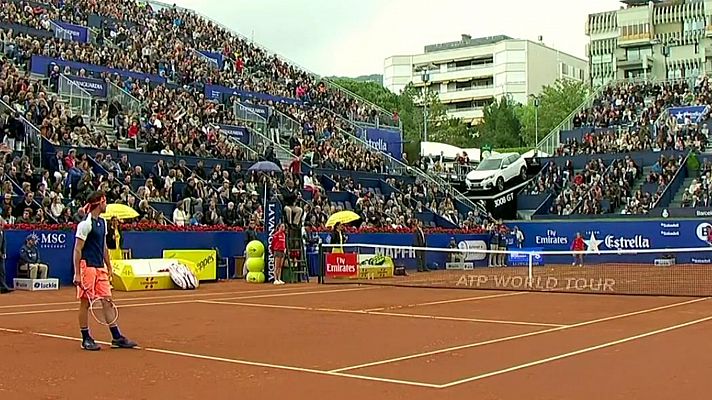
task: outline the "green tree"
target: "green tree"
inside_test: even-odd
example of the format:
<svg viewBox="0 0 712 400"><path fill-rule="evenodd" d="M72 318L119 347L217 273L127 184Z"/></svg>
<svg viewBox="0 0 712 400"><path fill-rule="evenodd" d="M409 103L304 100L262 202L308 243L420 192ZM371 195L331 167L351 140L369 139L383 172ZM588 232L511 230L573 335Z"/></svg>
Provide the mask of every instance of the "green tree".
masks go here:
<svg viewBox="0 0 712 400"><path fill-rule="evenodd" d="M545 86L539 96L538 121L538 137L539 142L563 121L578 107L583 103L589 93L588 87L584 83L568 80L557 80L554 84ZM522 138L525 144L531 146L535 146L536 136L536 112L534 103L534 99L529 99L528 104L522 107L517 113L522 125Z"/></svg>
<svg viewBox="0 0 712 400"><path fill-rule="evenodd" d="M395 94L374 82L361 82L346 78L334 79L337 84L390 111L397 111L402 124L406 151L410 160L414 160L419 154L420 144L424 130L424 101L428 106L428 139L461 147L473 147L476 143L476 131L469 125L458 119L449 117L445 106L439 101L437 93L433 91L427 92L427 97L423 99L422 90L410 84L399 94Z"/></svg>
<svg viewBox="0 0 712 400"><path fill-rule="evenodd" d="M510 148L522 146L521 127L517 109L521 107L516 103L504 96L500 100L496 100L485 108L483 120L476 128L479 134L479 145L488 144L496 148Z"/></svg>

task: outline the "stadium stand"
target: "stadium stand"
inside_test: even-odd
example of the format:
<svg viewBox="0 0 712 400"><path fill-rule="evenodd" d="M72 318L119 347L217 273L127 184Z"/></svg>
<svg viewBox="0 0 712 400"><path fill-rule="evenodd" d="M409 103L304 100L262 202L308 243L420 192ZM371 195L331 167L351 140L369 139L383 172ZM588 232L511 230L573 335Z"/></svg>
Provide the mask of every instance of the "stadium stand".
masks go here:
<svg viewBox="0 0 712 400"><path fill-rule="evenodd" d="M521 193L529 197L551 193L551 198L545 201L535 214L544 219L546 215L569 216L599 214L646 214L656 207L666 207L673 203L673 195L686 177L685 161L688 154L705 151L709 144L709 105L712 98L709 79L703 76L696 79L665 82L617 82L599 90L588 106L573 115L571 122L572 129L559 131L559 144L543 169ZM688 113L681 115L671 115L669 109L701 106L706 110L695 117ZM683 199L688 205L691 199L689 194ZM622 152L626 156L616 156Z"/></svg>
<svg viewBox="0 0 712 400"><path fill-rule="evenodd" d="M245 210L240 219L252 219L256 214L240 196L215 205L223 184L190 171L198 158L210 158L215 166L248 168L250 161L261 159L279 162L277 155L286 155L291 166L298 156L309 167L383 174L389 172L392 160L354 140L352 121L392 124L380 111L343 94L258 48L235 37L190 12L177 8L154 9L128 1L105 4L72 0L57 8L57 4L27 6L20 2L3 2L0 21L23 26L22 32L5 29L1 32L4 55L19 66L29 67L34 53L53 58L151 74L167 78L166 85L104 73L96 73L90 69L51 65L46 80L33 80L33 98L23 107L24 98L7 99L11 108L26 113L26 121L36 126L53 152L44 156L48 161L59 156L61 161L50 173L66 179L64 156L75 146L80 147L80 155L93 165L90 179L82 169L70 168L72 178L86 187L98 187L105 179L124 184L116 190L122 194L127 186L131 192L117 200L133 204L152 220L174 220L174 201L189 215L214 208L219 211L230 209ZM269 106L285 113L302 128L287 138L288 152L281 149L279 136L276 145L262 142L249 147L224 135L217 124L240 125L230 106L206 100L198 85L208 83L267 93L277 99L296 98L305 104L291 105L268 101ZM99 78L118 88L139 106L129 108L116 99L92 100L90 112L82 114L50 92L57 91L62 75ZM97 14L103 21L101 31L88 43L80 43L44 34L54 28L47 21L59 20L84 25ZM445 200L437 207L446 217L438 219L448 227L459 221L466 209L456 209L450 196L442 190L433 190L432 199ZM228 61L223 69L214 68L194 51L201 49L219 49ZM184 203L181 189L191 178L201 190L195 201ZM134 149L165 156L156 176L156 159L147 160L146 155L129 151ZM332 207L328 204L310 204L309 211ZM69 184L68 200L76 195L77 188ZM241 181L230 181L230 191L238 190ZM219 221L214 215L207 223L226 222L224 215ZM435 216L429 214L427 223L434 224ZM178 212L179 221L191 221ZM323 203L325 198L308 198ZM158 54L171 54L165 60Z"/></svg>

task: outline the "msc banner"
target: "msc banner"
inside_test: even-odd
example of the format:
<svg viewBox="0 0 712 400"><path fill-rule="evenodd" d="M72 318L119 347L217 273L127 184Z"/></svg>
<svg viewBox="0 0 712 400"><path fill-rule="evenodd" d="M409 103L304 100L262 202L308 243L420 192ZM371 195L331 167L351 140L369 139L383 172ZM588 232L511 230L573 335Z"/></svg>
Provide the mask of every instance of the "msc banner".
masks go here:
<svg viewBox="0 0 712 400"><path fill-rule="evenodd" d="M56 24L55 29L55 34L59 37L69 35L72 39L74 41L85 43L89 43L89 29L83 26L71 24L66 22L52 21Z"/></svg>
<svg viewBox="0 0 712 400"><path fill-rule="evenodd" d="M687 107L673 107L668 110L671 117L675 117L678 124L684 124L687 117L689 117L692 123L699 123L704 115L708 110L708 106L691 106Z"/></svg>
<svg viewBox="0 0 712 400"><path fill-rule="evenodd" d="M106 98L108 89L107 84L105 81L99 79L89 78L71 75L65 75L65 77L72 81L85 90L90 93L93 97Z"/></svg>
<svg viewBox="0 0 712 400"><path fill-rule="evenodd" d="M250 135L248 129L244 127L221 124L218 124L220 131L233 138L245 144L250 144Z"/></svg>
<svg viewBox="0 0 712 400"><path fill-rule="evenodd" d="M403 151L403 140L399 131L371 128L362 128L361 134L361 138L369 144L373 148L378 151L389 154L394 158L400 160L402 159Z"/></svg>

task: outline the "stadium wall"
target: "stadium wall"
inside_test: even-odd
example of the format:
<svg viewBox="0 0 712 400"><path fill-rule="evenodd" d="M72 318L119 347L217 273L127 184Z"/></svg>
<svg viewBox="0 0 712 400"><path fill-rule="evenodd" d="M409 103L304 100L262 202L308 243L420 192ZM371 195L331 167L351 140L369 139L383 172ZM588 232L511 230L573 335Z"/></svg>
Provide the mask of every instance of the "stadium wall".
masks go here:
<svg viewBox="0 0 712 400"><path fill-rule="evenodd" d="M661 219L642 221L604 221L518 222L509 226L518 226L525 235L524 248L539 251L570 250L573 237L578 231L583 234L588 243L597 243L599 250L675 248L688 248L709 247L706 236L712 225L702 220L668 220ZM234 257L244 255L244 234L237 232L124 232L124 247L132 250L133 258L160 258L164 249L175 248L177 242L185 249L218 249L221 256L230 258L229 275L234 273ZM9 282L15 277L20 248L29 234L34 233L39 237L38 243L41 259L49 264L51 276L59 278L62 284L71 284L72 274L72 251L74 240L72 231L8 231L6 268ZM398 246L379 252L393 258L395 264L412 268L416 266L415 251L408 247L413 245L414 237L413 233L365 233L349 235L347 243ZM489 235L434 233L427 236L428 247L448 248L452 237L460 248L483 249L488 247ZM636 264L658 255L651 255L647 258L633 254L601 256L600 262L611 261ZM448 255L442 252L426 252L426 264L443 269ZM693 262L710 257L710 253L700 254L689 253L679 255L678 262ZM471 253L467 260L477 267L487 265L486 255ZM365 254L373 254L375 249L346 247L347 251L359 251ZM310 270L314 273L316 269L314 256L315 252L312 248L310 259ZM321 234L323 240L328 241L328 234Z"/></svg>

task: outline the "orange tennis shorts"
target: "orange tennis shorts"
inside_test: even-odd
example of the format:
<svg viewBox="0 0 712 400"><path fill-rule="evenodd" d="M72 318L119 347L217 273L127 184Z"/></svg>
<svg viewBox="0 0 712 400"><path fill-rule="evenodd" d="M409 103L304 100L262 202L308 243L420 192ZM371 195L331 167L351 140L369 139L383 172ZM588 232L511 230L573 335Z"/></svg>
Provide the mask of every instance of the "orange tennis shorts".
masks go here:
<svg viewBox="0 0 712 400"><path fill-rule="evenodd" d="M88 267L85 260L81 260L80 267L81 287L77 287L77 299L88 299L90 295L94 298L108 298L112 296L108 272L105 267L101 268Z"/></svg>

